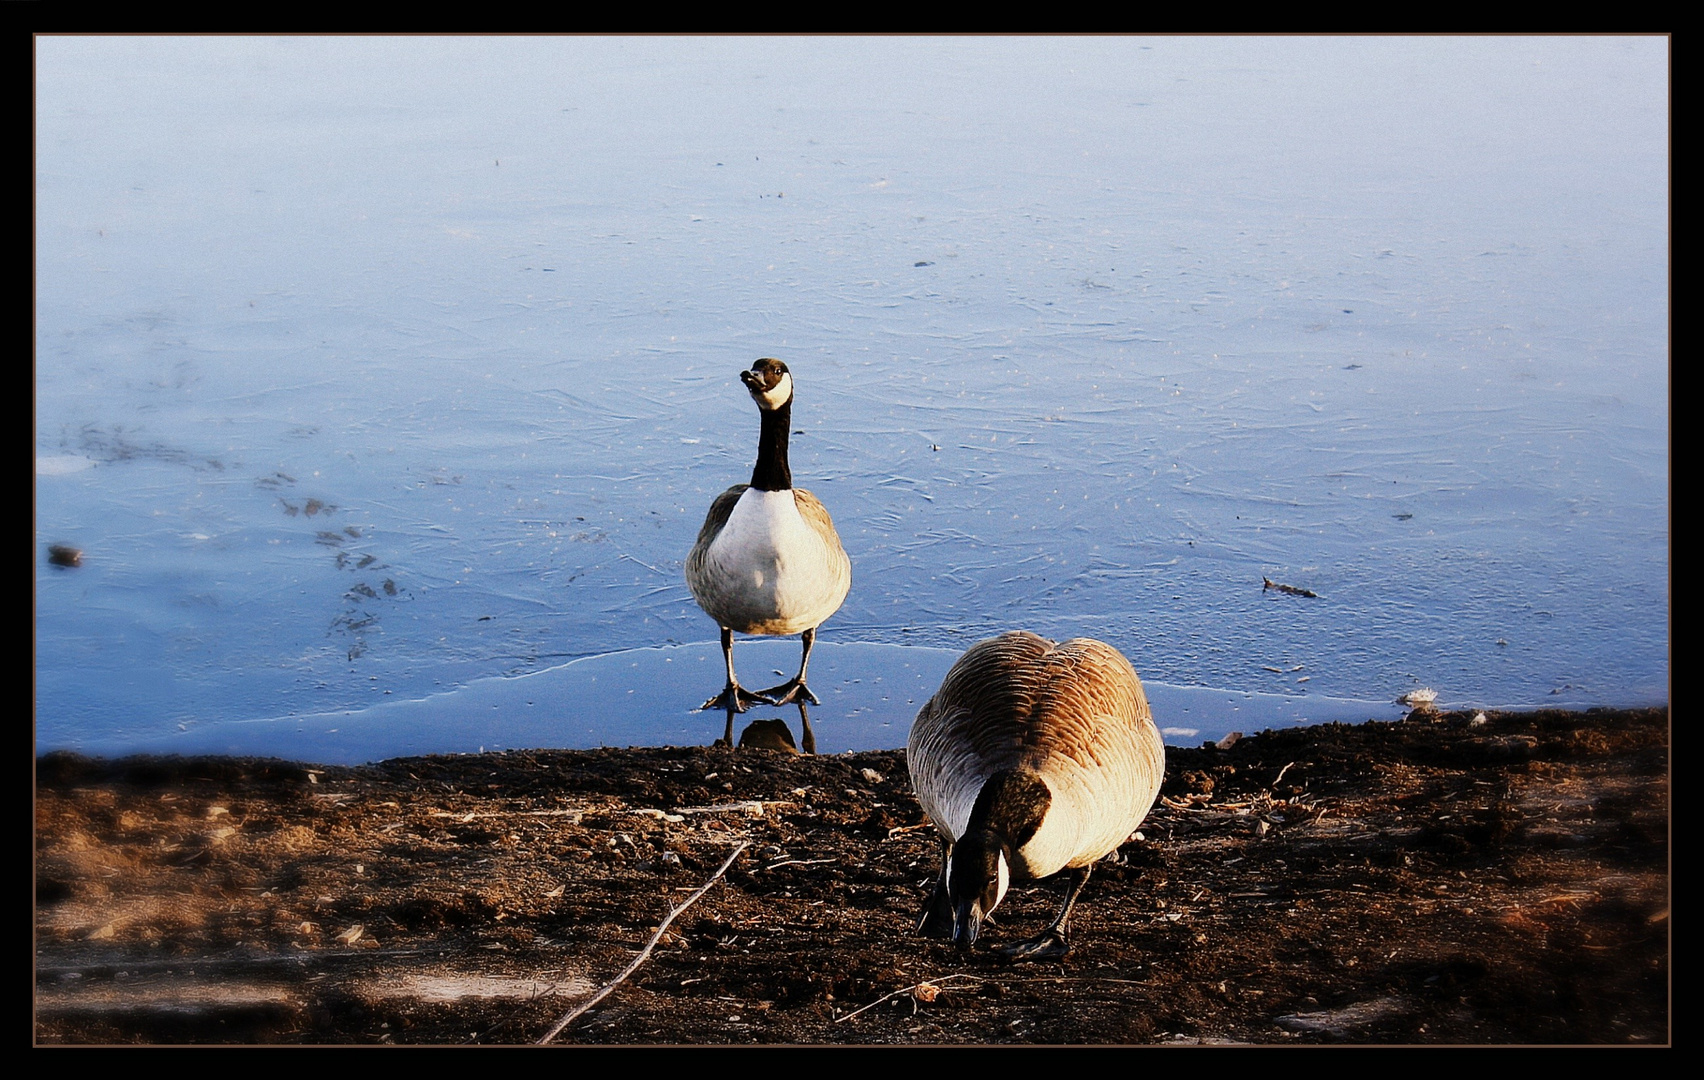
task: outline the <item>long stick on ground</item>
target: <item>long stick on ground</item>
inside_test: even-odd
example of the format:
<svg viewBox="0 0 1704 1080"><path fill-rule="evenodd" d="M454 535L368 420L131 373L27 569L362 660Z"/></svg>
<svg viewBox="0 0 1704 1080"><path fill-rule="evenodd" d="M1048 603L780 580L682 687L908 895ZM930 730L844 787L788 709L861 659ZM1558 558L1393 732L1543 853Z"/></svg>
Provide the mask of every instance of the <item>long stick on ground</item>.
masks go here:
<svg viewBox="0 0 1704 1080"><path fill-rule="evenodd" d="M670 924L707 891L728 869L739 854L749 846L749 840L737 845L724 862L706 882L682 903L670 912L638 955L624 971L590 998L574 1008L555 1024L552 1029L537 1041L536 1045L547 1045L574 1020L606 997L619 985L635 972L647 958Z"/></svg>
<svg viewBox="0 0 1704 1080"><path fill-rule="evenodd" d="M964 973L955 973L934 979L921 982L889 993L851 1012L835 1018L834 1023L846 1021L892 998L918 990L923 986L932 983L937 984L961 977L978 977Z"/></svg>

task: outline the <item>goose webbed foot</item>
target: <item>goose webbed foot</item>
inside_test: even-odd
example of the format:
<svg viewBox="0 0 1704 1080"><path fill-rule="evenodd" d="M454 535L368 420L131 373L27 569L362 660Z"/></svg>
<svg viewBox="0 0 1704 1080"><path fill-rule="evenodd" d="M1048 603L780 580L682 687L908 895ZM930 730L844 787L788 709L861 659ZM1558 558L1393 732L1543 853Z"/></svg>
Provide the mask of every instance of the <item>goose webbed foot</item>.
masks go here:
<svg viewBox="0 0 1704 1080"><path fill-rule="evenodd" d="M1060 928L1051 927L1040 935L1020 942L997 947L996 951L1015 963L1035 962L1061 959L1069 953L1071 947L1065 932Z"/></svg>
<svg viewBox="0 0 1704 1080"><path fill-rule="evenodd" d="M1071 871L1064 902L1053 923L1044 931L1035 937L996 949L1015 963L1031 962L1061 959L1069 953L1071 947L1067 935L1067 924L1073 906L1089 878L1092 868L1091 864Z"/></svg>
<svg viewBox="0 0 1704 1080"><path fill-rule="evenodd" d="M820 699L808 688L805 681L807 669L815 638L815 627L802 632L801 639L802 650L800 667L797 675L788 681L763 691L762 694L777 705L793 702L821 705Z"/></svg>
<svg viewBox="0 0 1704 1080"><path fill-rule="evenodd" d="M795 678L786 682L760 692L760 696L772 705L782 705L795 702L808 702L813 705L821 705L820 701L801 679Z"/></svg>
<svg viewBox="0 0 1704 1080"><path fill-rule="evenodd" d="M732 713L742 713L752 706L759 704L776 704L766 693L754 693L745 689L734 682L730 682L721 693L705 702L697 711L705 711L715 708L724 709Z"/></svg>

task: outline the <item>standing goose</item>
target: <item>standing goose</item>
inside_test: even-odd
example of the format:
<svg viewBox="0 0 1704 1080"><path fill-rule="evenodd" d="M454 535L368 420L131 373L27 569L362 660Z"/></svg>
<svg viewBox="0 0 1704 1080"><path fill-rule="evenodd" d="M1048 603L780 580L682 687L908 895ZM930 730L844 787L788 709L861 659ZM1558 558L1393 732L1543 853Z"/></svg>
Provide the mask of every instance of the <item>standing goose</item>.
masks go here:
<svg viewBox="0 0 1704 1080"><path fill-rule="evenodd" d="M1143 821L1159 790L1164 773L1164 748L1136 673L1123 655L1103 642L1079 638L1060 644L1017 630L974 645L951 668L938 691L917 715L908 741L908 765L915 793L943 839L943 867L918 929L968 947L1013 880L1042 879L1066 869L1073 874L1058 916L1039 936L1000 949L1018 960L1057 958L1069 951L1066 921L1095 861L1120 846Z"/></svg>
<svg viewBox="0 0 1704 1080"><path fill-rule="evenodd" d="M806 671L817 628L840 607L850 588L851 566L827 511L810 491L794 488L787 457L794 383L786 365L777 359L761 358L739 376L761 411L759 450L750 483L731 486L713 501L686 564L686 580L698 604L720 625L727 680L724 690L700 707L742 712L754 701L780 705L795 700L821 704L806 684ZM755 694L738 685L732 658L733 631L759 635L788 635L802 632L802 659L796 678Z"/></svg>

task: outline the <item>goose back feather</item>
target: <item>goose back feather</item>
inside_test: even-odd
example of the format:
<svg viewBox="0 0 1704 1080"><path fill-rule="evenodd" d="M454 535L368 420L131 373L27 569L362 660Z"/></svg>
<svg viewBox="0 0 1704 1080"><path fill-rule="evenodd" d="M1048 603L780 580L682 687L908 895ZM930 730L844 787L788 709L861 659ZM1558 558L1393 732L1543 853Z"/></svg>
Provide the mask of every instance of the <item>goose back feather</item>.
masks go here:
<svg viewBox="0 0 1704 1080"><path fill-rule="evenodd" d="M1111 646L1088 638L1058 644L1020 630L974 645L954 666L915 720L908 743L908 761L915 790L924 810L950 845L964 834L979 795L990 778L1007 771L1036 774L1045 784L1051 799L1037 832L1015 848L1014 873L1019 877L1044 878L1062 869L1086 866L1115 849L1139 826L1157 795L1164 773L1164 748L1137 675L1125 657Z"/></svg>

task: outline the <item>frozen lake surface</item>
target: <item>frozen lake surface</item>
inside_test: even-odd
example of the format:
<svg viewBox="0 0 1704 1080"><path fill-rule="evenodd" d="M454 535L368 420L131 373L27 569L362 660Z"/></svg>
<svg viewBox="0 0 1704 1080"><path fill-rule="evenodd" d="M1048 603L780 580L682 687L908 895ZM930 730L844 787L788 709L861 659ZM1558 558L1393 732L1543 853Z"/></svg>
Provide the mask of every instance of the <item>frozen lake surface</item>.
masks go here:
<svg viewBox="0 0 1704 1080"><path fill-rule="evenodd" d="M758 418L735 373L760 356L780 356L797 375L793 471L831 510L855 569L851 597L823 629L811 667L818 750L902 746L911 717L960 650L1005 628L1105 639L1129 655L1175 743L1281 724L1401 716L1396 696L1429 685L1447 706L1636 705L1669 700L1669 46L1663 38L40 38L36 40L35 708L37 750L229 749L327 761L516 746L710 742L725 718L690 710L721 687L716 627L691 601L681 566L713 495L750 475ZM740 640L734 653L748 684L797 665L797 642ZM49 544L81 549L81 567L49 566ZM1310 598L1261 588L1264 578L1318 593Z"/></svg>

